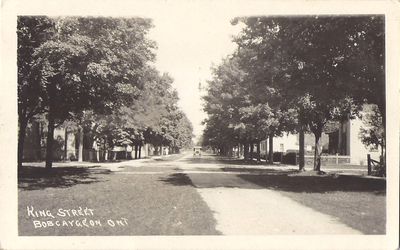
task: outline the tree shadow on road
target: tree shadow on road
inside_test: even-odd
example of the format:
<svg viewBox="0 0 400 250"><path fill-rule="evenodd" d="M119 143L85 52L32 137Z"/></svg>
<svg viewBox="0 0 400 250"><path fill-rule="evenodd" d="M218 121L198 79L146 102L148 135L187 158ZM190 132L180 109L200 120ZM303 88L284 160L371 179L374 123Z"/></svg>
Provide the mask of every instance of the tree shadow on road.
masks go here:
<svg viewBox="0 0 400 250"><path fill-rule="evenodd" d="M256 185L270 189L293 192L321 193L337 191L358 192L371 192L384 195L386 192L386 179L377 179L367 178L360 176L334 175L312 176L292 176L285 174L277 174L271 175L267 175L239 175L237 176L244 180L256 184Z"/></svg>
<svg viewBox="0 0 400 250"><path fill-rule="evenodd" d="M259 189L263 188L275 190L279 191L317 193L321 193L338 191L357 192L371 192L380 195L386 195L386 180L381 178L367 178L362 176L340 175L329 174L321 175L297 175L298 170L260 169L249 168L244 169L236 168L221 168L223 169L210 171L207 169L203 169L204 173L199 172L186 174L174 174L163 180L163 181L173 185L193 185L198 188L213 188L218 187Z"/></svg>
<svg viewBox="0 0 400 250"><path fill-rule="evenodd" d="M182 160L183 163L192 164L218 164L217 160L215 160L219 158L210 158L199 156L195 156L197 157L193 157L187 158Z"/></svg>
<svg viewBox="0 0 400 250"><path fill-rule="evenodd" d="M263 161L258 162L257 160L248 160L233 158L225 158L223 157L218 160L218 161L223 164L232 165L267 165L271 166L272 165L279 166L279 164L270 164Z"/></svg>
<svg viewBox="0 0 400 250"><path fill-rule="evenodd" d="M296 170L290 169L286 169L266 168L246 168L228 167L224 167L219 170L221 170L225 172L247 172L253 174L257 174L276 175L288 175L298 173L298 171Z"/></svg>
<svg viewBox="0 0 400 250"><path fill-rule="evenodd" d="M168 176L167 177L159 178L159 181L161 181L165 183L177 186L194 186L191 180L186 174L182 173L176 173Z"/></svg>
<svg viewBox="0 0 400 250"><path fill-rule="evenodd" d="M255 160L247 160L229 157L223 156L219 156L207 157L207 155L205 156L200 156L187 158L181 161L190 164L211 164L216 165L214 164L233 165L262 165L266 166L267 165L272 165L265 162L266 161L258 162Z"/></svg>
<svg viewBox="0 0 400 250"><path fill-rule="evenodd" d="M79 184L88 184L96 182L103 181L99 176L94 176L97 174L109 174L112 172L110 170L102 169L95 169L92 167L61 167L53 168L49 170L42 167L23 166L23 168L18 170L18 188L22 190L37 190L49 188L67 188Z"/></svg>

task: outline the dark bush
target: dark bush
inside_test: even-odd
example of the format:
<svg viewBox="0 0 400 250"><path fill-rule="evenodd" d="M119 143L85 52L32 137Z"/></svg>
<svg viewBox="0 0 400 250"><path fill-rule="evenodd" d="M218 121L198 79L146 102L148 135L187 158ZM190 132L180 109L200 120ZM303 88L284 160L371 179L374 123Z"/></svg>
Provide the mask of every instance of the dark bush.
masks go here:
<svg viewBox="0 0 400 250"><path fill-rule="evenodd" d="M250 155L253 159L257 159L258 155L258 153L257 152L253 152L252 155L249 151L249 157Z"/></svg>
<svg viewBox="0 0 400 250"><path fill-rule="evenodd" d="M297 165L297 159L296 161L297 153L295 152L290 152L283 155L283 158L282 163L287 164L293 165Z"/></svg>
<svg viewBox="0 0 400 250"><path fill-rule="evenodd" d="M273 155L273 161L276 162L281 162L283 157L283 153L281 152L274 152Z"/></svg>

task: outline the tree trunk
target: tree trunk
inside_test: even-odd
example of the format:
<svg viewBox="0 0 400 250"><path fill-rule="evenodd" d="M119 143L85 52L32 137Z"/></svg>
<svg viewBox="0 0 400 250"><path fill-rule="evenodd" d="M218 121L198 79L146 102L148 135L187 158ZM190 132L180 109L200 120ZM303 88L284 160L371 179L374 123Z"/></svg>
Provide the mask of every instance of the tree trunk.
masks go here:
<svg viewBox="0 0 400 250"><path fill-rule="evenodd" d="M257 162L260 162L261 161L260 156L260 152L261 154L260 149L260 142L257 142L256 148L257 150Z"/></svg>
<svg viewBox="0 0 400 250"><path fill-rule="evenodd" d="M127 161L128 157L128 150L127 149L128 145L125 145L125 158Z"/></svg>
<svg viewBox="0 0 400 250"><path fill-rule="evenodd" d="M100 156L99 147L97 147L96 151L95 149L96 155L96 161L99 162L100 162Z"/></svg>
<svg viewBox="0 0 400 250"><path fill-rule="evenodd" d="M103 151L104 157L103 156L104 160L104 161L108 161L108 148L107 141L107 137L104 137L103 140L104 140L103 147L104 153Z"/></svg>
<svg viewBox="0 0 400 250"><path fill-rule="evenodd" d="M138 146L136 143L134 147L135 153L135 159L138 159Z"/></svg>
<svg viewBox="0 0 400 250"><path fill-rule="evenodd" d="M78 162L83 162L83 129L81 125L79 125L78 128L79 139L78 152Z"/></svg>
<svg viewBox="0 0 400 250"><path fill-rule="evenodd" d="M254 142L250 143L250 160L252 161L253 160L254 148L254 143L252 143Z"/></svg>
<svg viewBox="0 0 400 250"><path fill-rule="evenodd" d="M382 163L384 163L386 158L385 156L386 154L385 150L386 146L385 147L386 142L385 144L385 138L382 138L381 141L381 146L380 144L381 150L380 154L381 162Z"/></svg>
<svg viewBox="0 0 400 250"><path fill-rule="evenodd" d="M141 159L141 153L142 145L139 145L139 147L138 158Z"/></svg>
<svg viewBox="0 0 400 250"><path fill-rule="evenodd" d="M304 131L302 127L301 126L299 133L299 171L305 171L305 160L304 143Z"/></svg>
<svg viewBox="0 0 400 250"><path fill-rule="evenodd" d="M65 129L64 144L64 160L65 162L68 158L68 128L66 125Z"/></svg>
<svg viewBox="0 0 400 250"><path fill-rule="evenodd" d="M321 155L322 151L320 143L320 140L322 132L314 132L315 139L315 143L314 160L314 171L320 171L321 165Z"/></svg>
<svg viewBox="0 0 400 250"><path fill-rule="evenodd" d="M273 135L271 134L268 138L269 142L268 161L269 164L273 164Z"/></svg>
<svg viewBox="0 0 400 250"><path fill-rule="evenodd" d="M28 121L24 119L20 119L19 123L18 140L18 166L19 168L22 167L23 155L25 138L26 134L27 122Z"/></svg>
<svg viewBox="0 0 400 250"><path fill-rule="evenodd" d="M104 160L107 161L108 161L108 150L109 149L105 148L104 156Z"/></svg>
<svg viewBox="0 0 400 250"><path fill-rule="evenodd" d="M248 143L244 143L244 159L247 160L249 159L249 144Z"/></svg>
<svg viewBox="0 0 400 250"><path fill-rule="evenodd" d="M37 133L36 144L36 159L40 161L42 160L41 147L41 137L43 133L43 129L41 123L39 122L38 121L36 129L37 127L36 135Z"/></svg>
<svg viewBox="0 0 400 250"><path fill-rule="evenodd" d="M46 169L50 169L52 168L53 156L53 151L54 133L55 123L54 118L52 112L49 111L48 117L48 129L47 136L46 155Z"/></svg>

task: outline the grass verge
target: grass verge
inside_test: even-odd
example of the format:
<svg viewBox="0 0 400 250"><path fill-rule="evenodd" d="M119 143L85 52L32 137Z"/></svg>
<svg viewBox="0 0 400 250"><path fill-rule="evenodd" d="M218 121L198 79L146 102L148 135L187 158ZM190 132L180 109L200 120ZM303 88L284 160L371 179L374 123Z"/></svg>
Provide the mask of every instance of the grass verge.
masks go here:
<svg viewBox="0 0 400 250"><path fill-rule="evenodd" d="M34 235L53 236L73 235L80 236L101 235L105 236L114 235L191 235L220 234L215 229L215 221L211 211L192 185L171 185L171 177L174 181L187 183L189 179L185 176L171 176L170 172L155 174L139 174L127 172L118 172L114 173L83 170L76 170L71 173L71 169L67 169L71 175L67 175L59 168L55 174L30 173L28 178L24 175L20 179L20 187L18 195L19 207L18 215L19 235L24 236Z"/></svg>
<svg viewBox="0 0 400 250"><path fill-rule="evenodd" d="M304 192L300 193L292 192L280 192L284 195L302 204L322 213L336 217L340 221L345 224L366 234L385 234L386 230L386 196L380 193L370 192L351 192L335 191L337 192L317 193L308 193Z"/></svg>

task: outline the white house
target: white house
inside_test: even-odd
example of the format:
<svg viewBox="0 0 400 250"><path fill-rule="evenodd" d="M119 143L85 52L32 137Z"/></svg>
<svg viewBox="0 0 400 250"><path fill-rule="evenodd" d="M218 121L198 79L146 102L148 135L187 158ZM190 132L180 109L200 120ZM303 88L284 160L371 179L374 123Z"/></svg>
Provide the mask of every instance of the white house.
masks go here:
<svg viewBox="0 0 400 250"><path fill-rule="evenodd" d="M380 155L380 149L374 150L370 150L361 142L360 135L360 129L363 124L361 119L357 118L355 119L349 120L342 122L337 130L327 134L323 133L321 140L323 156L322 163L329 164L338 164L340 163L358 165L367 165L367 154L371 154L371 158L378 160ZM292 152L298 152L299 148L299 138L298 134L286 134L280 137L274 137L273 144L273 151L285 153ZM305 134L305 140L306 164L312 164L313 159L314 141L314 134ZM261 154L266 154L268 150L268 141L266 140L261 142Z"/></svg>

